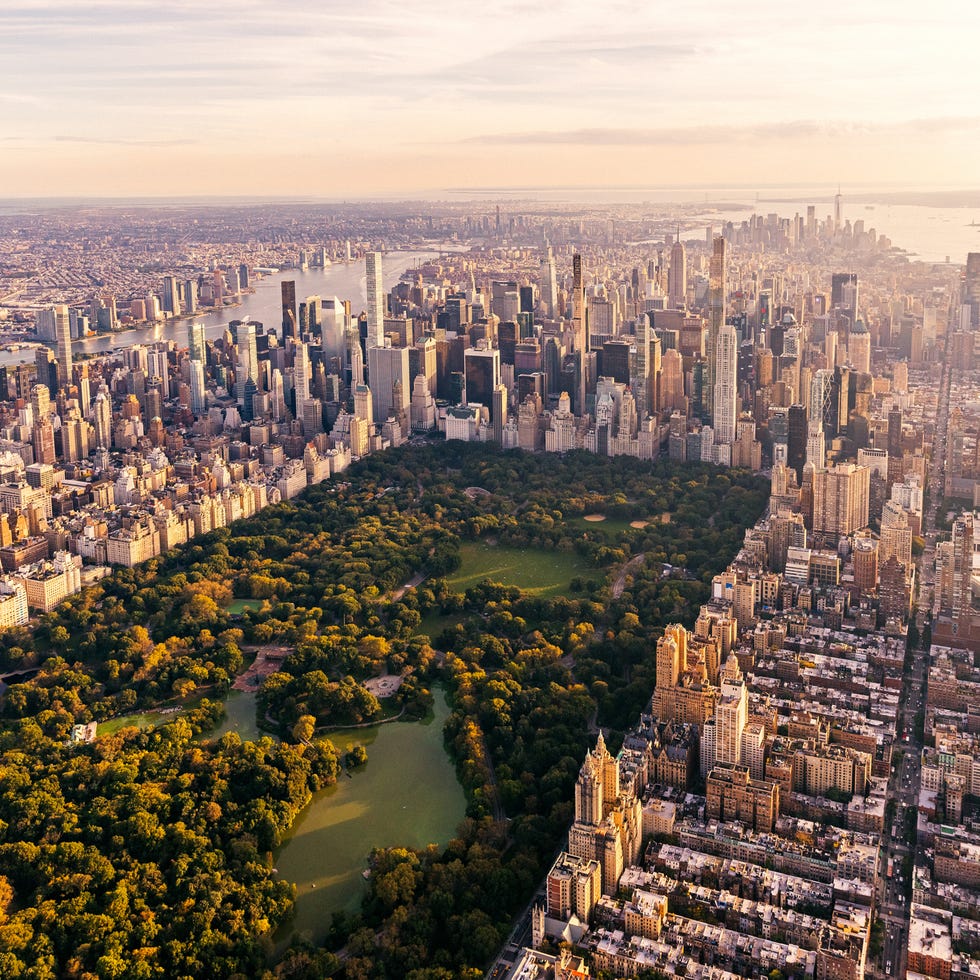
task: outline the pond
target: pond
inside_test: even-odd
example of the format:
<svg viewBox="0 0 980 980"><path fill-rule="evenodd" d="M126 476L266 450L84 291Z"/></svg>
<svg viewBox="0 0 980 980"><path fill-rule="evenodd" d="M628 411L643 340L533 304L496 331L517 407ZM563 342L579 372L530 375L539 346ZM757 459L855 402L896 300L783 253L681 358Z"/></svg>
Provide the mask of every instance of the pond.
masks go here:
<svg viewBox="0 0 980 980"><path fill-rule="evenodd" d="M447 844L465 814L466 800L443 742L442 729L450 711L444 690L435 687L433 714L423 722L398 722L330 735L341 753L357 742L367 746L368 763L349 777L342 773L336 786L320 792L298 818L289 837L277 853L276 864L281 877L297 886L295 918L283 928L282 940L294 931L317 942L325 937L333 911L356 911L367 887L363 875L371 848L400 845L423 848L430 843Z"/></svg>

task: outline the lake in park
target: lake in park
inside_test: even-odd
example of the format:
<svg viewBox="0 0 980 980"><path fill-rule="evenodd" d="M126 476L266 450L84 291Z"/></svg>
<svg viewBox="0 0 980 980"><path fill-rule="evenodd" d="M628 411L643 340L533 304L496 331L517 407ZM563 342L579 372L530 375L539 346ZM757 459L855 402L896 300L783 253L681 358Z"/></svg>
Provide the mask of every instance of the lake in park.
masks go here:
<svg viewBox="0 0 980 980"><path fill-rule="evenodd" d="M435 687L433 714L423 722L395 722L364 729L333 733L329 736L341 753L357 742L366 745L369 763L350 777L342 773L336 785L317 794L311 804L301 813L275 860L281 877L297 886L295 918L282 929L282 939L295 931L318 942L327 932L333 911L356 911L367 886L362 874L373 847L403 846L423 848L430 843L447 844L465 814L466 800L443 742L443 727L450 711L444 690Z"/></svg>

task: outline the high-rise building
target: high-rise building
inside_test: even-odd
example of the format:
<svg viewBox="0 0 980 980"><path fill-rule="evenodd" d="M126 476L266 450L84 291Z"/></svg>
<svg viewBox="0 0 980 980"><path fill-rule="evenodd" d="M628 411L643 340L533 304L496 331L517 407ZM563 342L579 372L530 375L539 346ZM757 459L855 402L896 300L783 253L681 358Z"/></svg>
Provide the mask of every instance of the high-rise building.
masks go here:
<svg viewBox="0 0 980 980"><path fill-rule="evenodd" d="M195 417L203 415L206 410L206 383L203 361L193 360L189 361L190 375L191 411ZM96 427L98 435L98 424Z"/></svg>
<svg viewBox="0 0 980 980"><path fill-rule="evenodd" d="M293 371L293 386L295 397L296 416L300 418L302 411L302 404L310 398L310 391L311 371L308 348L305 343L301 342L296 345L294 352Z"/></svg>
<svg viewBox="0 0 980 980"><path fill-rule="evenodd" d="M180 316L181 309L178 288L178 282L175 276L169 275L164 277L162 295L162 303L163 311L168 317Z"/></svg>
<svg viewBox="0 0 980 980"><path fill-rule="evenodd" d="M111 428L112 424L112 413L111 400L107 387L103 384L96 395L93 404L94 440L96 449L110 449L112 440Z"/></svg>
<svg viewBox="0 0 980 980"><path fill-rule="evenodd" d="M555 315L555 307L557 295L557 284L555 263L552 249L548 247L546 254L542 259L540 265L540 290L541 302L548 317L552 319Z"/></svg>
<svg viewBox="0 0 980 980"><path fill-rule="evenodd" d="M573 282L572 301L574 350L578 363L576 407L579 415L585 415L586 397L586 355L588 351L587 314L582 259L582 255L576 252L573 256Z"/></svg>
<svg viewBox="0 0 980 980"><path fill-rule="evenodd" d="M975 329L980 325L980 252L970 252L967 256L963 285L962 300L963 306L968 312L969 326Z"/></svg>
<svg viewBox="0 0 980 980"><path fill-rule="evenodd" d="M383 346L373 346L368 348L368 373L374 405L374 418L378 424L382 424L390 417L409 411L411 394L409 352L407 347L392 347L389 340L385 340ZM399 382L399 395L401 401L397 406L394 400L395 382Z"/></svg>
<svg viewBox="0 0 980 980"><path fill-rule="evenodd" d="M807 428L806 409L801 405L790 405L787 415L786 428L786 465L795 470L797 483L803 483L803 465L806 461Z"/></svg>
<svg viewBox="0 0 980 980"><path fill-rule="evenodd" d="M260 379L257 346L256 327L254 323L246 320L239 323L236 328L236 341L238 349L239 372L241 376L238 380L243 385L250 377L257 386ZM241 404L241 396L238 400Z"/></svg>
<svg viewBox="0 0 980 980"><path fill-rule="evenodd" d="M684 397L684 385L683 356L675 349L668 349L663 353L661 388L661 408L667 411L683 410L685 406Z"/></svg>
<svg viewBox="0 0 980 980"><path fill-rule="evenodd" d="M297 315L296 284L294 280L283 280L281 285L282 333L283 339L297 336Z"/></svg>
<svg viewBox="0 0 980 980"><path fill-rule="evenodd" d="M851 534L867 526L869 513L870 469L847 462L813 473L813 514L812 527L814 532L838 536Z"/></svg>
<svg viewBox="0 0 980 980"><path fill-rule="evenodd" d="M58 370L60 385L65 386L72 384L72 362L71 339L69 311L67 305L59 304L54 307Z"/></svg>
<svg viewBox="0 0 980 980"><path fill-rule="evenodd" d="M382 254L378 252L367 252L366 257L367 326L367 348L374 346L384 347L384 329L385 303L382 264ZM372 387L377 395L376 386L372 378Z"/></svg>
<svg viewBox="0 0 980 980"><path fill-rule="evenodd" d="M975 540L974 514L966 513L953 520L950 553L950 573L947 577L948 584L941 596L942 609L956 622L962 618L970 616L972 605L972 581Z"/></svg>
<svg viewBox="0 0 980 980"><path fill-rule="evenodd" d="M738 359L737 336L734 326L724 323L718 332L714 353L714 396L712 420L716 444L729 445L735 441L736 435L737 403L737 369Z"/></svg>
<svg viewBox="0 0 980 980"><path fill-rule="evenodd" d="M887 451L889 458L898 459L903 456L902 444L902 435L903 415L901 407L895 405L888 413Z"/></svg>
<svg viewBox="0 0 980 980"><path fill-rule="evenodd" d="M848 333L857 320L858 300L858 277L856 273L833 273L832 277L831 296L831 309L837 316L838 320Z"/></svg>
<svg viewBox="0 0 980 980"><path fill-rule="evenodd" d="M826 442L822 419L818 418L809 420L808 425L806 451L806 463L812 464L815 470L824 469L826 461Z"/></svg>
<svg viewBox="0 0 980 980"><path fill-rule="evenodd" d="M736 658L732 653L722 672L720 697L715 709L716 739L715 756L716 762L737 764L741 762L741 750L742 734L748 719L748 691Z"/></svg>
<svg viewBox="0 0 980 980"><path fill-rule="evenodd" d="M466 348L464 356L464 364L467 404L479 404L485 406L491 413L491 421L493 421L493 393L500 384L500 350L484 348Z"/></svg>
<svg viewBox="0 0 980 980"><path fill-rule="evenodd" d="M906 511L898 504L893 501L887 501L883 508L881 523L879 551L879 562L883 565L890 557L895 556L908 572L912 570L911 553L913 535Z"/></svg>
<svg viewBox="0 0 980 980"><path fill-rule="evenodd" d="M704 409L709 409L713 406L714 376L715 359L712 354L717 350L718 337L725 322L726 306L726 243L724 238L716 237L713 242L713 249L709 267L709 314L707 346L708 356L707 370L702 395L702 405Z"/></svg>
<svg viewBox="0 0 980 980"><path fill-rule="evenodd" d="M687 284L687 263L685 247L678 237L671 249L668 296L670 307L681 309L686 306Z"/></svg>
<svg viewBox="0 0 980 980"><path fill-rule="evenodd" d="M322 300L321 319L321 347L326 368L332 371L335 362L338 367L338 372L342 371L344 365L346 318L346 306L338 297L326 297Z"/></svg>
<svg viewBox="0 0 980 980"><path fill-rule="evenodd" d="M184 282L183 293L183 307L184 311L191 314L196 312L198 303L198 285L196 280L189 279Z"/></svg>
<svg viewBox="0 0 980 980"><path fill-rule="evenodd" d="M863 320L857 319L847 341L847 359L855 372L869 374L871 369L871 337L864 324Z"/></svg>
<svg viewBox="0 0 980 980"><path fill-rule="evenodd" d="M192 321L188 328L188 335L189 355L191 360L197 361L203 363L206 361L206 349L205 326L202 321Z"/></svg>

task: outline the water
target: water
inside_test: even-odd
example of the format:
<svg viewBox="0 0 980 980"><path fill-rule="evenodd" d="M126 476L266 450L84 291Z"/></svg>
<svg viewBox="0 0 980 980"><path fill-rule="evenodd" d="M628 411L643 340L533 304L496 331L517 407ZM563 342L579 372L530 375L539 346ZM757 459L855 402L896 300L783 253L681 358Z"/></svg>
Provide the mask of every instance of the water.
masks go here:
<svg viewBox="0 0 980 980"><path fill-rule="evenodd" d="M308 808L299 816L275 863L282 878L297 885L296 914L283 931L287 934L295 931L318 942L326 935L333 911L356 911L367 886L362 876L371 848L389 846L425 847L430 843L447 844L465 814L465 797L443 743L442 729L450 711L443 690L435 688L433 718L419 723L392 723L330 736L340 752L357 742L366 745L370 761L350 778L342 773L336 785L317 794Z"/></svg>
<svg viewBox="0 0 980 980"><path fill-rule="evenodd" d="M239 305L208 313L199 318L205 325L206 336L211 340L221 336L231 321L249 318L281 333L282 312L280 283L284 280L295 280L297 305L309 295L332 296L351 300L355 313L366 308L366 278L364 262L358 261L347 264L335 264L323 269L316 268L284 270L255 281L253 293L243 294ZM157 323L115 333L87 338L72 343L74 356L106 354L116 349L170 340L187 347L190 318ZM404 271L441 254L434 251L400 251L385 254L383 260L384 288L389 289L396 285ZM0 366L35 361L34 349L16 351L0 351Z"/></svg>
<svg viewBox="0 0 980 980"><path fill-rule="evenodd" d="M967 253L980 251L980 224L973 226L971 222L980 221L980 208L956 207L939 207L919 205L876 203L844 200L842 207L842 220L863 221L866 230L874 228L878 234L887 236L895 246L906 251L911 259L933 262L965 263ZM733 210L706 211L702 216L701 232L711 222L717 232L723 221L743 222L753 214L777 213L782 217L791 217L798 212L805 217L807 202L768 201L760 198L758 202ZM834 212L832 202L812 200L815 204L817 218L821 221Z"/></svg>
<svg viewBox="0 0 980 980"><path fill-rule="evenodd" d="M216 740L228 732L236 732L243 741L257 740L267 734L260 731L257 724L256 707L256 692L246 692L233 689L228 692L224 702L226 715L220 726L206 736L211 740Z"/></svg>

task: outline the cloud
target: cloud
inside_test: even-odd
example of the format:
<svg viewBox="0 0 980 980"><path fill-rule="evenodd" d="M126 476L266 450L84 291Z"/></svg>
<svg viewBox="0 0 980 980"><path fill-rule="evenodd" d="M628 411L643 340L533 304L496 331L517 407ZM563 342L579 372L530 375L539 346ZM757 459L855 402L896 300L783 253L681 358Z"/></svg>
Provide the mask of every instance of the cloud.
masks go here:
<svg viewBox="0 0 980 980"><path fill-rule="evenodd" d="M801 120L741 125L717 125L690 127L632 128L583 128L570 130L514 132L476 135L456 141L463 144L506 145L662 146L667 145L702 145L786 140L821 139L880 134L934 134L980 127L980 117L938 117L886 123L834 120Z"/></svg>
<svg viewBox="0 0 980 980"><path fill-rule="evenodd" d="M147 140L116 138L98 138L82 136L59 135L54 137L55 142L63 143L122 146L131 147L158 147L196 145L200 141L188 138L172 139Z"/></svg>

